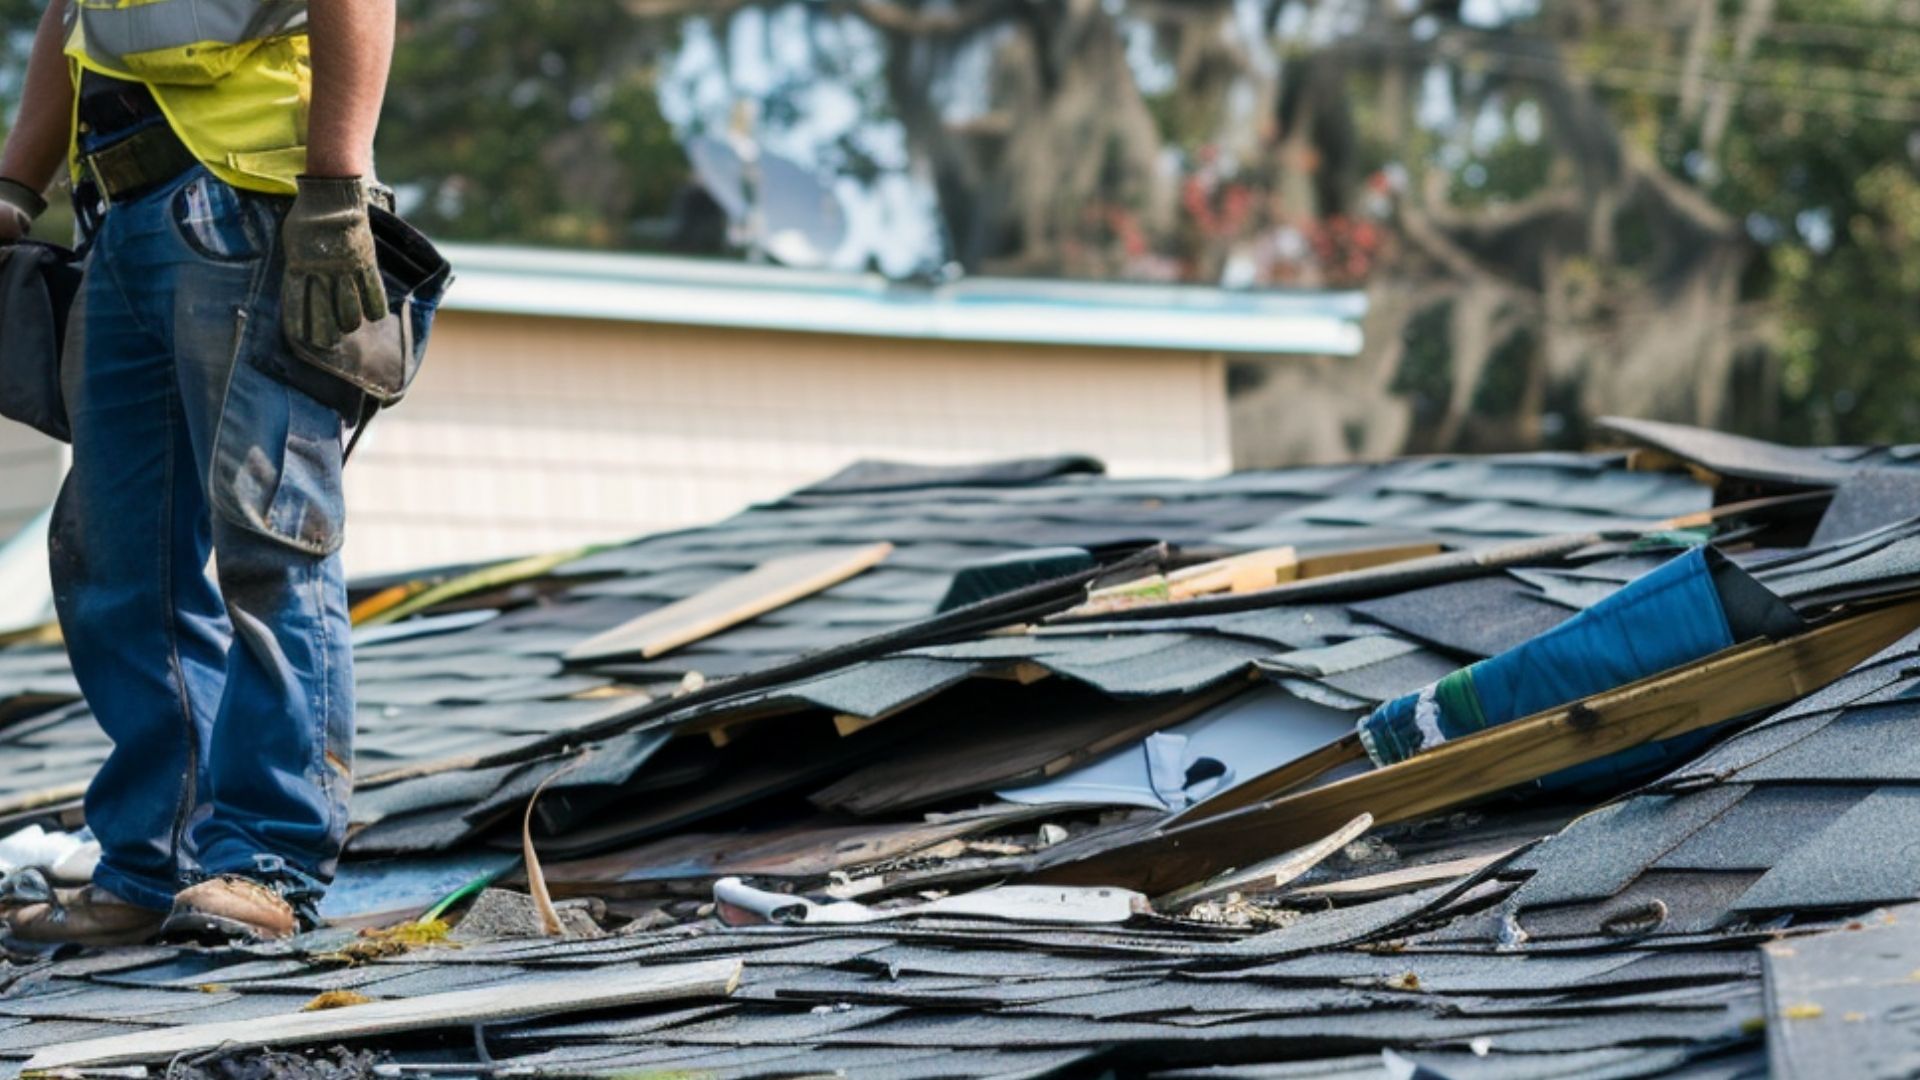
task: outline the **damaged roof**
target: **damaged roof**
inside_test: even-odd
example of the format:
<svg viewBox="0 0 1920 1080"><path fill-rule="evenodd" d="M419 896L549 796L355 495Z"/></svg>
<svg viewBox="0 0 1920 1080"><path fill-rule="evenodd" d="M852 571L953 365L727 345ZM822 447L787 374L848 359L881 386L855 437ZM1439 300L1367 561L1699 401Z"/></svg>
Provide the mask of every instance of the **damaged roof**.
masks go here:
<svg viewBox="0 0 1920 1080"><path fill-rule="evenodd" d="M1845 1035L1794 1026L1818 1017L1854 934L1913 951L1890 907L1920 898L1920 863L1905 854L1920 820L1920 505L1904 449L1797 450L1666 425L1617 421L1622 449L1313 467L1190 481L1108 480L1084 457L964 468L867 464L713 526L544 558L355 585L360 718L352 833L322 929L280 946L19 954L0 973L0 1070L168 1064L158 1047L233 1038L217 1024L289 1016L335 993L320 1021L257 1023L247 1037L297 1050L350 1046L406 1073L456 1067L568 1074L654 1069L746 1076L1329 1075L1529 1076L1806 1074L1837 1039L1876 1068L1912 1055L1890 1005ZM1618 610L1655 571L1707 550L1780 610L1766 633L1391 762L1369 760L1355 725L1407 696L1433 692ZM26 639L0 652L0 829L80 826L79 794L105 750L56 643ZM520 853L531 844L566 931L545 934Z"/></svg>

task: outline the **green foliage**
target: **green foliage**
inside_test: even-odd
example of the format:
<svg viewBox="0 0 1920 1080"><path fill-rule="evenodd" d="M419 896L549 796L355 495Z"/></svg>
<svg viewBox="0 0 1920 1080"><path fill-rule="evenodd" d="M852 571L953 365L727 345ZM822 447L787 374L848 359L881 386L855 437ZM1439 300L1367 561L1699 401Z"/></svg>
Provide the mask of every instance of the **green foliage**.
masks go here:
<svg viewBox="0 0 1920 1080"><path fill-rule="evenodd" d="M1769 254L1782 316L1783 390L1789 417L1813 439L1844 441L1914 441L1920 438L1920 296L1920 182L1909 165L1885 161L1858 177L1840 208L1832 248L1821 254L1804 245L1780 245Z"/></svg>
<svg viewBox="0 0 1920 1080"><path fill-rule="evenodd" d="M1392 388L1395 393L1405 396L1412 407L1417 428L1424 429L1437 422L1444 413L1453 388L1453 373L1447 346L1447 329L1452 310L1451 302L1434 305L1419 312L1408 322L1404 338L1405 352Z"/></svg>
<svg viewBox="0 0 1920 1080"><path fill-rule="evenodd" d="M419 186L412 213L427 230L449 239L614 248L638 246L635 224L665 216L689 169L656 97L657 65L678 42L675 22L635 19L620 4L551 0L402 0L400 42L377 150L382 175Z"/></svg>
<svg viewBox="0 0 1920 1080"><path fill-rule="evenodd" d="M1379 0L1351 42L1293 39L1272 26L1248 50L1265 48L1283 80L1321 53L1345 55L1315 145L1280 147L1276 115L1243 108L1256 83L1235 70L1202 6L1104 5L1141 27L1189 27L1153 47L1155 63L1209 58L1144 96L1149 129L1177 165L1176 205L1158 218L1141 211L1140 176L1100 176L1099 191L1121 192L1107 205L1005 172L1002 123L1041 123L1042 100L1026 116L1001 108L944 144L955 161L963 147L979 153L940 181L949 220L991 240L998 264L1033 272L1051 265L1017 246L1028 219L1071 217L1058 231L1100 254L1088 272L1215 280L1229 250L1276 261L1260 282L1347 282L1392 258L1392 243L1340 276L1350 245L1328 227L1338 216L1388 223L1335 181L1405 179L1400 191L1439 192L1457 219L1481 220L1567 190L1589 145L1568 145L1567 102L1597 96L1612 132L1743 229L1753 245L1734 319L1765 332L1742 356L1771 356L1780 374L1778 400L1756 411L1768 435L1800 440L1920 440L1920 29L1905 6L1881 0L1775 0L1770 18L1743 52L1740 29L1755 0L1720 0L1705 48L1691 38L1695 8L1642 0L1605 7L1550 3L1489 28L1434 14L1416 34L1403 6ZM400 46L378 147L381 174L404 187L412 217L444 239L626 249L660 247L688 185L689 167L660 89L687 46L689 20L713 25L714 64L740 63L726 32L730 13L782 13L790 3L644 5L576 0L401 0ZM781 70L773 86L727 74L725 91L755 101L763 134L805 130L812 87L829 81L853 94L861 117L836 134L813 132L817 166L866 182L904 167L890 139L868 137L901 116L938 116L895 99L965 76L959 39L848 36L833 22L859 6L805 5L814 22L786 24L761 45L777 51L780 33L803 33L817 71ZM1662 220L1621 212L1604 256L1538 233L1472 251L1501 278L1532 288L1549 262L1562 294L1600 313L1657 278L1670 244ZM1473 393L1476 410L1507 416L1540 395L1578 438L1577 377L1527 381L1550 339L1524 335L1507 339ZM1396 386L1424 422L1443 414L1452 388L1444 306L1416 318ZM0 132L15 108L31 33L46 0L0 0ZM1036 0L1031 18L1006 15L980 41L1006 41L1065 18L1059 0ZM1445 86L1456 113L1443 124L1416 119L1434 81ZM1239 160L1200 178L1220 146L1242 146ZM903 2L891 10L986 10L967 3ZM1142 157L1116 144L1106 156L1111 173ZM900 141L924 155L934 132L914 129ZM1230 124L1254 125L1249 139L1228 138ZM1041 39L1036 54L1070 56ZM911 61L881 78L893 57Z"/></svg>
<svg viewBox="0 0 1920 1080"><path fill-rule="evenodd" d="M1476 415L1495 417L1517 417L1527 401L1529 360L1539 346L1532 333L1524 327L1495 348L1475 389L1472 408Z"/></svg>
<svg viewBox="0 0 1920 1080"><path fill-rule="evenodd" d="M1747 69L1756 86L1743 95L1702 186L1717 205L1748 222L1765 249L1750 299L1771 307L1780 325L1775 344L1782 363L1781 435L1824 441L1915 441L1920 433L1920 193L1915 154L1920 121L1920 26L1901 22L1891 6L1871 0L1781 0L1774 15L1781 32L1762 38Z"/></svg>
<svg viewBox="0 0 1920 1080"><path fill-rule="evenodd" d="M33 30L37 25L45 6L45 0L0 0L0 135L4 135L17 109L20 81L24 75L26 58L31 47Z"/></svg>
<svg viewBox="0 0 1920 1080"><path fill-rule="evenodd" d="M46 5L46 0L0 0L0 141L4 138L18 110L20 93L34 34ZM34 236L60 242L67 241L75 231L69 200L56 197L46 215L36 222Z"/></svg>

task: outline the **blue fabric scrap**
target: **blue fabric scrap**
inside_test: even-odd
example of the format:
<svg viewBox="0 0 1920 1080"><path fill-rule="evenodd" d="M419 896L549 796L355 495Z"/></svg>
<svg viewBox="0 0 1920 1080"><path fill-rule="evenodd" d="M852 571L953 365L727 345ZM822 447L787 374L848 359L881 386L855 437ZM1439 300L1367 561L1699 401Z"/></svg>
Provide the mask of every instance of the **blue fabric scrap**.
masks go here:
<svg viewBox="0 0 1920 1080"><path fill-rule="evenodd" d="M1713 577L1706 548L1696 548L1657 567L1559 626L1497 656L1476 663L1414 693L1383 704L1360 722L1359 733L1370 757L1379 765L1392 764L1449 741L1567 704L1698 660L1735 644ZM1647 763L1649 747L1640 747L1561 775L1558 780L1594 779Z"/></svg>

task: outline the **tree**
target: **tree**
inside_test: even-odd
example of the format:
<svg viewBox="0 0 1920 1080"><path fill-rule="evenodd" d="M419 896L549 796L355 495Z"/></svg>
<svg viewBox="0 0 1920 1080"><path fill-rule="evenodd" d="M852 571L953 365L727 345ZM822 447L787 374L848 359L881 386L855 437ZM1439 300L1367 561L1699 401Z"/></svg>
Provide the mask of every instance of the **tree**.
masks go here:
<svg viewBox="0 0 1920 1080"><path fill-rule="evenodd" d="M930 270L949 258L969 272L1278 287L1365 287L1372 300L1364 355L1347 361L1244 363L1233 372L1243 460L1265 463L1410 451L1583 444L1590 418L1609 411L1676 418L1795 440L1912 439L1919 399L1920 287L1920 9L1913 0L1611 0L1605 5L1506 0L848 0L402 0L402 44L378 153L384 175L401 179L410 214L446 238L733 255L723 229L690 227L704 209L682 148L689 136L727 129L805 161L863 204L868 239L895 248L891 270ZM16 90L25 35L0 36L0 100ZM37 0L0 0L4 26L30 27Z"/></svg>
<svg viewBox="0 0 1920 1080"><path fill-rule="evenodd" d="M688 166L655 93L658 61L677 46L676 26L635 19L618 5L560 0L404 0L392 88L376 151L382 173L405 181L409 213L431 232L450 239L614 248L644 246L644 222L665 217L687 180Z"/></svg>

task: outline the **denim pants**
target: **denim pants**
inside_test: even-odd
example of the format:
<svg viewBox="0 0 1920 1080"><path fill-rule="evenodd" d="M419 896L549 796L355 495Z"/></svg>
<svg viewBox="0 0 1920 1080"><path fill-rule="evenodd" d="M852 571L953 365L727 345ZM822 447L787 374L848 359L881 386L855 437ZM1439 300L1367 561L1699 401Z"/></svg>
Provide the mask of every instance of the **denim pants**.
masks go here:
<svg viewBox="0 0 1920 1080"><path fill-rule="evenodd" d="M99 226L70 326L61 378L73 434L73 464L56 506L50 544L56 603L76 677L114 748L86 794L86 818L104 848L95 883L133 903L164 909L181 886L202 874L274 872L317 889L330 879L346 827L354 705L347 598L338 550L343 538L342 421L336 413L266 374L281 357L279 228L289 200L239 192L197 167L147 195L114 203Z"/></svg>

